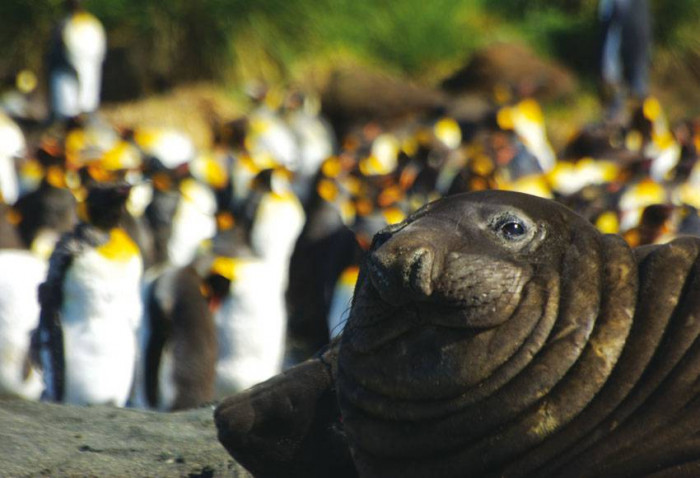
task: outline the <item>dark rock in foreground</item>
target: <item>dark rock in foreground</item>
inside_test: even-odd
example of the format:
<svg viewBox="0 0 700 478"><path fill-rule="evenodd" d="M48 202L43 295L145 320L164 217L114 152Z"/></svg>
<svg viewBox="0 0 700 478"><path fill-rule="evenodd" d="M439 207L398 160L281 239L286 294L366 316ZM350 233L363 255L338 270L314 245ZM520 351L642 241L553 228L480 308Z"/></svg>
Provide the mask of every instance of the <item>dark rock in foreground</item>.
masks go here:
<svg viewBox="0 0 700 478"><path fill-rule="evenodd" d="M237 477L246 478L251 476L234 462L218 441L210 407L184 412L168 414L102 406L90 407L79 407L30 402L17 399L0 399L0 475L15 477L49 476L54 477L86 477L90 476L109 477Z"/></svg>

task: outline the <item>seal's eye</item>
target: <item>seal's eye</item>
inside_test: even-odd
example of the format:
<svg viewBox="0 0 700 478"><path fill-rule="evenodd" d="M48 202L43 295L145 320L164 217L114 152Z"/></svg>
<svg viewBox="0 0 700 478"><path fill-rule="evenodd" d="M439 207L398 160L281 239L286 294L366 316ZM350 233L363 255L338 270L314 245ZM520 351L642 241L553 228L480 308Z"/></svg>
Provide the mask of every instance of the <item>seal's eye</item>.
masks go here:
<svg viewBox="0 0 700 478"><path fill-rule="evenodd" d="M516 241L526 236L527 231L526 226L522 220L514 217L508 217L503 219L496 224L496 232L507 240Z"/></svg>
<svg viewBox="0 0 700 478"><path fill-rule="evenodd" d="M515 221L511 221L506 223L501 226L501 231L505 237L510 238L516 238L525 234L525 227L520 223Z"/></svg>

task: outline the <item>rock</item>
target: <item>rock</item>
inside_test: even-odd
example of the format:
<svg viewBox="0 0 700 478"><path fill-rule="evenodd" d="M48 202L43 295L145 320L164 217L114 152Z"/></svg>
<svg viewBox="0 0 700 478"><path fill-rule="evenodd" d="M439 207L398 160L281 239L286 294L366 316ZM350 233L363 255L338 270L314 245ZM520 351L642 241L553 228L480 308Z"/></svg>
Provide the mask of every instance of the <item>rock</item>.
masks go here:
<svg viewBox="0 0 700 478"><path fill-rule="evenodd" d="M516 44L497 43L474 53L465 66L443 81L442 87L452 93L461 93L466 91L492 94L495 86L508 87L518 94L528 96L533 95L539 99L555 99L570 96L576 90L576 81L573 75L563 67L542 58L524 45Z"/></svg>
<svg viewBox="0 0 700 478"><path fill-rule="evenodd" d="M401 78L357 67L355 68L345 67L334 71L321 93L323 114L330 120L341 138L351 124L360 124L371 120L388 121L397 120L414 114L429 113L439 111L448 105L448 97L441 91L417 85Z"/></svg>
<svg viewBox="0 0 700 478"><path fill-rule="evenodd" d="M95 476L104 477L145 476L203 478L227 477L250 478L249 474L231 458L217 440L211 407L169 414L104 406L81 407L24 401L20 399L0 399L0 468L2 476L23 477L47 476L56 477L78 477Z"/></svg>

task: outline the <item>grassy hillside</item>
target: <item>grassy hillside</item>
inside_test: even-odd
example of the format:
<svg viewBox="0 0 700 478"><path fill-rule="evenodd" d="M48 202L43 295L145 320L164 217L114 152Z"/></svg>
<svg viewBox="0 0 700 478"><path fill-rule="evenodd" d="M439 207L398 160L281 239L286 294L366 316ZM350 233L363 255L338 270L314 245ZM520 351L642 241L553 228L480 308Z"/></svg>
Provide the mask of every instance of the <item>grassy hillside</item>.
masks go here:
<svg viewBox="0 0 700 478"><path fill-rule="evenodd" d="M431 84L462 64L474 49L497 40L514 40L528 43L541 53L559 60L576 71L586 85L592 86L595 81L598 34L596 19L597 0L396 0L385 2L370 0L197 0L85 0L86 7L100 17L108 30L110 45L138 74L138 80L148 88L159 84L172 85L193 80L214 79L236 84L254 78L273 82L297 79L348 62L366 64ZM0 74L24 66L40 71L42 55L53 24L62 12L62 0L6 0L0 3ZM688 81L700 78L700 40L695 31L700 18L700 4L697 0L653 1L658 78L677 68L690 75ZM680 78L674 72L669 78Z"/></svg>

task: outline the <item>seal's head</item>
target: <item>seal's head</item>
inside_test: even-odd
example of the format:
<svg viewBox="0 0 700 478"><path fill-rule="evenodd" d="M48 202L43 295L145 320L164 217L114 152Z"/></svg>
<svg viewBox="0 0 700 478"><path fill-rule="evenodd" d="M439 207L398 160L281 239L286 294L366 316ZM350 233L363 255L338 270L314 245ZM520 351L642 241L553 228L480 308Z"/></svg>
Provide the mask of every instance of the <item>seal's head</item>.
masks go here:
<svg viewBox="0 0 700 478"><path fill-rule="evenodd" d="M552 210L552 203L516 193L484 192L457 196L429 204L402 223L385 229L375 237L366 267L366 274L379 299L394 308L429 309L419 316L436 325L478 328L498 325L508 319L518 301L524 286L538 267L548 265L562 255L571 238L558 232L573 230L571 222L584 222L567 210ZM353 326L379 319L371 315L353 314Z"/></svg>
<svg viewBox="0 0 700 478"><path fill-rule="evenodd" d="M562 309L559 297L575 289L565 275L586 283L563 307L578 308L574 324L560 324L563 333L580 349L597 313L578 304L576 295L590 293L589 302L597 304L595 289L599 289L599 232L583 218L555 202L513 192L485 191L452 196L429 204L399 224L390 226L376 235L358 280L352 310L341 342L337 370L338 393L350 440L375 456L407 455L412 457L440 450L440 437L415 447L405 431L420 421L435 421L482 402L524 369L535 354L543 347ZM557 366L543 371L558 375ZM420 437L432 436L423 429Z"/></svg>

